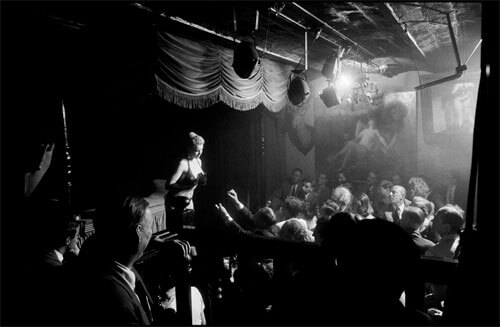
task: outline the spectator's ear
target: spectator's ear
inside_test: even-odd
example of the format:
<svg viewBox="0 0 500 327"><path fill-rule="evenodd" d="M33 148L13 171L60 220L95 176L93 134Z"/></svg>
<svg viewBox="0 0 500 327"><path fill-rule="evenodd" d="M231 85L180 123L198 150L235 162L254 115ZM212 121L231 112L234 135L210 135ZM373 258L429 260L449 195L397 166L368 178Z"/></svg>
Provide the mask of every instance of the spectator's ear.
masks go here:
<svg viewBox="0 0 500 327"><path fill-rule="evenodd" d="M449 233L451 228L449 224L443 224L443 231L447 234Z"/></svg>

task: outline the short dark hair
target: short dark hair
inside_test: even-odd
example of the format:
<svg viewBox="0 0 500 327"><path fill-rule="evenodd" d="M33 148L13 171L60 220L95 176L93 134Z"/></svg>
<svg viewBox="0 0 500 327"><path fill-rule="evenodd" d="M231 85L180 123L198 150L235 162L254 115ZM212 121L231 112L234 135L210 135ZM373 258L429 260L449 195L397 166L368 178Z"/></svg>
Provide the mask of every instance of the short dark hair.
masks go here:
<svg viewBox="0 0 500 327"><path fill-rule="evenodd" d="M305 202L300 199L296 197L290 196L288 196L285 200L285 209L290 213L291 217L295 217L299 215L300 213L304 213L306 208Z"/></svg>
<svg viewBox="0 0 500 327"><path fill-rule="evenodd" d="M267 207L263 207L258 210L254 216L254 219L256 227L262 229L266 229L270 227L276 223L277 221L276 217L273 210L271 208Z"/></svg>
<svg viewBox="0 0 500 327"><path fill-rule="evenodd" d="M404 209L402 214L403 216L402 220L407 220L408 224L413 230L417 230L421 227L423 223L425 218L425 214L423 210L421 208L414 206L409 206Z"/></svg>
<svg viewBox="0 0 500 327"><path fill-rule="evenodd" d="M145 199L134 195L135 196L130 196L116 197L107 201L102 206L98 212L98 219L101 220L101 224L103 231L118 236L124 236L133 229L142 221L144 217L149 204Z"/></svg>
<svg viewBox="0 0 500 327"><path fill-rule="evenodd" d="M435 218L441 219L442 224L448 224L452 233L458 234L463 227L464 221L463 210L459 206L447 204L441 208L436 212Z"/></svg>
<svg viewBox="0 0 500 327"><path fill-rule="evenodd" d="M296 171L301 173L303 176L304 173L302 169L300 168L295 168L292 170L292 174Z"/></svg>

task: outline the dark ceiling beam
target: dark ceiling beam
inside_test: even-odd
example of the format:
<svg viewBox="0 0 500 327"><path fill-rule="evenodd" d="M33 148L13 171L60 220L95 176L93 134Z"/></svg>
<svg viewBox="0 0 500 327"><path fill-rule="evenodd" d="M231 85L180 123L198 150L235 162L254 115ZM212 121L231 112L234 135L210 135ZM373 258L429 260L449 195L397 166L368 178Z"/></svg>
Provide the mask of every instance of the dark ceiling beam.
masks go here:
<svg viewBox="0 0 500 327"><path fill-rule="evenodd" d="M384 4L389 11L391 15L409 39L412 42L414 46L425 59L427 59L427 57L414 38L408 30L405 23L401 21L390 4L386 2Z"/></svg>
<svg viewBox="0 0 500 327"><path fill-rule="evenodd" d="M372 59L376 57L376 56L358 43L348 37L335 29L324 21L313 14L304 8L299 5L295 2L291 2L294 6L310 16L319 22L325 27L326 27L336 35L343 40L357 47L367 55L369 56L369 59Z"/></svg>

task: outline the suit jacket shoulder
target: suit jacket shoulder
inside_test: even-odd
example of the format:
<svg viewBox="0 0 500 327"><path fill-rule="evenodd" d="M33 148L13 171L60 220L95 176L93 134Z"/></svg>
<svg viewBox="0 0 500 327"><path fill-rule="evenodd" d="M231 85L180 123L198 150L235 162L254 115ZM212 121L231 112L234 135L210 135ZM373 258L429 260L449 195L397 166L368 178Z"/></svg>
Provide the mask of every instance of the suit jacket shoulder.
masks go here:
<svg viewBox="0 0 500 327"><path fill-rule="evenodd" d="M94 322L105 325L149 325L150 322L137 296L134 292L118 274L110 271L103 274L97 281L95 285L96 293L93 293L96 303L93 307L95 316L92 316Z"/></svg>

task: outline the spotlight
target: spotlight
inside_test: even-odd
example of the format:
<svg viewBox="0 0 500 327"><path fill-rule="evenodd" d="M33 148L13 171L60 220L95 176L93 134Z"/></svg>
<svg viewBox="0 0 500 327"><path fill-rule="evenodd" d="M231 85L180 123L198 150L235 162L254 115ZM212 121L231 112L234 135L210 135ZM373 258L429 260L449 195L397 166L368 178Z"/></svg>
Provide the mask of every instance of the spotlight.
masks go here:
<svg viewBox="0 0 500 327"><path fill-rule="evenodd" d="M337 56L334 54L330 54L326 59L321 72L322 75L328 79L326 80L332 80L334 76L334 72L335 66L337 60Z"/></svg>
<svg viewBox="0 0 500 327"><path fill-rule="evenodd" d="M333 86L328 86L328 87L324 89L320 96L320 97L328 109L329 108L338 105L339 103L335 90Z"/></svg>
<svg viewBox="0 0 500 327"><path fill-rule="evenodd" d="M241 78L247 79L251 75L259 61L258 53L256 49L255 42L250 40L242 40L236 47L234 51L233 66L235 73Z"/></svg>
<svg viewBox="0 0 500 327"><path fill-rule="evenodd" d="M287 92L289 100L295 105L297 106L302 104L306 100L310 93L309 87L305 79L299 76L296 76L290 83Z"/></svg>

